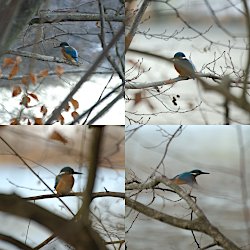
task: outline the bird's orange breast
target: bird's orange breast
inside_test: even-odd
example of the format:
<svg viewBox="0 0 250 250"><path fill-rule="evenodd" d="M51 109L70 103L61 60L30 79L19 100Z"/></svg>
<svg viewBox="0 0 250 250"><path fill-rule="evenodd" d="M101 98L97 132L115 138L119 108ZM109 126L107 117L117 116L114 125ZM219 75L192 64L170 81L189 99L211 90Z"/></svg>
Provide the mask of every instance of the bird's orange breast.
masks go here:
<svg viewBox="0 0 250 250"><path fill-rule="evenodd" d="M179 73L180 76L187 76L188 74L187 70L182 66L180 65L174 65L175 70Z"/></svg>
<svg viewBox="0 0 250 250"><path fill-rule="evenodd" d="M56 190L58 194L66 194L70 193L74 184L74 177L71 175L66 174L62 175L56 187Z"/></svg>
<svg viewBox="0 0 250 250"><path fill-rule="evenodd" d="M177 178L176 179L172 179L171 182L177 185L187 184L187 182Z"/></svg>
<svg viewBox="0 0 250 250"><path fill-rule="evenodd" d="M195 71L191 63L187 60L179 61L179 60L174 62L174 66L175 70L179 73L180 76L191 77L193 77L195 75Z"/></svg>
<svg viewBox="0 0 250 250"><path fill-rule="evenodd" d="M63 48L61 50L64 57L66 59L72 62L76 62L75 61L70 54L67 54Z"/></svg>

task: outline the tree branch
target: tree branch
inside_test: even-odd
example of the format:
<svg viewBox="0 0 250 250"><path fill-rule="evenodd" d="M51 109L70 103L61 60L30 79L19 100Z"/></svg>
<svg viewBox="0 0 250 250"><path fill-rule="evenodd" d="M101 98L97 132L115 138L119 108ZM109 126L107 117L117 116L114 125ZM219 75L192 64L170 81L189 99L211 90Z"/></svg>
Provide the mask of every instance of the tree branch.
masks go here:
<svg viewBox="0 0 250 250"><path fill-rule="evenodd" d="M20 241L10 236L2 234L0 234L0 240L7 242L19 248L19 249L26 250L31 250L34 248L32 248Z"/></svg>
<svg viewBox="0 0 250 250"><path fill-rule="evenodd" d="M163 176L162 177L158 177L147 183L143 184L131 184L125 189L137 189L141 190L146 189L153 188L160 183L164 184L174 190L180 197L184 199L198 218L192 221L188 221L171 216L163 213L151 208L149 208L142 204L127 197L125 197L126 204L136 210L148 216L171 225L185 229L197 231L205 233L210 236L216 241L218 245L223 247L226 249L235 250L239 250L241 249L237 246L230 240L226 237L215 227L211 224L203 212L198 206L192 199L188 193L187 193L178 186L174 184L167 177Z"/></svg>
<svg viewBox="0 0 250 250"><path fill-rule="evenodd" d="M202 223L201 219L196 219L192 221L182 219L171 216L146 206L141 203L131 199L127 197L125 197L125 204L130 207L139 212L151 218L155 219L173 226L178 227L184 229L200 231L200 223Z"/></svg>
<svg viewBox="0 0 250 250"><path fill-rule="evenodd" d="M63 22L82 21L100 21L102 15L98 14L90 14L75 12L41 12L40 16L36 16L30 20L29 25L46 23L56 23ZM124 20L124 16L122 15L109 15L105 14L105 19L109 21L119 22L123 22Z"/></svg>
<svg viewBox="0 0 250 250"><path fill-rule="evenodd" d="M9 54L16 55L20 56L34 59L42 61L52 62L61 63L67 64L75 66L80 66L77 64L72 64L70 61L53 56L51 56L43 55L26 51L14 50L9 50L5 52L5 54Z"/></svg>
<svg viewBox="0 0 250 250"><path fill-rule="evenodd" d="M25 197L22 199L27 200L38 200L54 198L63 197L73 197L80 196L80 198L83 194L83 192L74 192L64 195L50 194L37 196ZM96 198L105 197L112 197L121 198L125 198L125 194L120 192L114 192L111 191L107 192L98 192L92 193L92 200Z"/></svg>
<svg viewBox="0 0 250 250"><path fill-rule="evenodd" d="M54 110L51 116L45 123L45 125L48 125L54 122L59 116L63 108L64 108L74 95L79 89L85 81L87 81L89 77L94 71L101 62L106 56L108 52L120 38L122 35L124 31L124 25L122 25L122 26L117 33L110 42L100 55L98 57L94 63L91 66L87 72L74 87L72 90L64 100L59 106L59 107Z"/></svg>
<svg viewBox="0 0 250 250"><path fill-rule="evenodd" d="M129 48L132 41L134 37L139 25L143 15L145 12L149 4L150 0L144 0L135 18L131 28L128 34L126 35L125 40L125 52L127 52L128 48Z"/></svg>
<svg viewBox="0 0 250 250"><path fill-rule="evenodd" d="M40 207L36 205L26 201L16 195L12 195L0 194L0 210L3 212L27 219L30 219L44 226L49 229L61 238L73 246L79 247L79 243L88 248L85 249L92 249L91 247L93 243L88 241L90 240L88 230L85 228L79 227L75 222L67 220L50 212L44 208Z"/></svg>

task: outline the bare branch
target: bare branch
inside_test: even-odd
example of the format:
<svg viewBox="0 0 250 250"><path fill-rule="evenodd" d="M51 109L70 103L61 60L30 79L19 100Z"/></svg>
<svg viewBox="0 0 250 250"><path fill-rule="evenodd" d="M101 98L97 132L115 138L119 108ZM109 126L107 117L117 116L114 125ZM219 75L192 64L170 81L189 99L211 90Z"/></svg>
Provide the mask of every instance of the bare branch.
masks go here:
<svg viewBox="0 0 250 250"><path fill-rule="evenodd" d="M80 66L77 64L73 64L69 61L64 59L61 59L57 57L44 55L39 54L26 51L14 50L9 50L5 52L5 54L9 54L16 55L20 56L34 59L42 61L52 62L61 63L67 64L75 66Z"/></svg>
<svg viewBox="0 0 250 250"><path fill-rule="evenodd" d="M87 72L74 87L67 97L64 100L60 105L59 107L54 110L51 116L45 123L45 125L48 125L54 122L59 116L62 110L63 109L64 109L67 104L82 85L89 77L94 71L96 68L106 56L108 52L120 38L122 35L124 31L124 25L123 25L108 45L98 57L94 63L92 65Z"/></svg>
<svg viewBox="0 0 250 250"><path fill-rule="evenodd" d="M147 183L143 184L130 184L129 189L138 187L137 189L141 190L144 189L153 188L160 183L164 184L174 190L180 197L184 199L198 218L194 220L190 221L185 220L170 216L160 212L154 209L146 207L146 206L138 202L127 197L125 198L126 202L126 205L131 207L136 210L150 217L152 217L158 220L180 228L202 232L207 234L213 238L217 243L220 246L224 247L225 249L236 250L240 250L240 248L236 246L233 242L223 235L216 227L211 224L203 212L187 193L178 186L172 183L168 178L164 177L158 177L153 180Z"/></svg>
<svg viewBox="0 0 250 250"><path fill-rule="evenodd" d="M62 22L81 21L100 21L101 17L101 15L97 14L91 14L76 12L41 12L39 16L32 18L30 22L29 21L29 25L47 23L57 23ZM105 14L105 19L110 21L119 22L123 22L124 20L124 16L113 15L109 15Z"/></svg>
<svg viewBox="0 0 250 250"><path fill-rule="evenodd" d="M62 195L52 194L36 196L22 198L25 200L36 200L47 199L61 197L79 197L83 196L84 192L73 192L68 194ZM115 192L110 191L106 192L93 192L91 196L91 198L92 200L96 198L107 197L113 197L120 198L124 199L125 197L124 193L119 192Z"/></svg>
<svg viewBox="0 0 250 250"><path fill-rule="evenodd" d="M125 53L128 50L137 30L143 16L150 2L150 0L144 0L135 18L131 28L130 29L129 33L126 35L125 40Z"/></svg>
<svg viewBox="0 0 250 250"><path fill-rule="evenodd" d="M2 234L0 234L0 240L7 242L15 246L20 249L27 250L31 250L34 248L32 248L18 240L10 236Z"/></svg>
<svg viewBox="0 0 250 250"><path fill-rule="evenodd" d="M106 249L104 245L102 247L98 246L92 236L93 234L93 229L81 226L73 221L69 221L43 208L31 203L26 201L19 197L15 195L10 195L0 194L0 210L9 214L33 220L49 229L57 235L62 239L70 244L76 248L83 247L87 249ZM15 204L15 206L12 205Z"/></svg>

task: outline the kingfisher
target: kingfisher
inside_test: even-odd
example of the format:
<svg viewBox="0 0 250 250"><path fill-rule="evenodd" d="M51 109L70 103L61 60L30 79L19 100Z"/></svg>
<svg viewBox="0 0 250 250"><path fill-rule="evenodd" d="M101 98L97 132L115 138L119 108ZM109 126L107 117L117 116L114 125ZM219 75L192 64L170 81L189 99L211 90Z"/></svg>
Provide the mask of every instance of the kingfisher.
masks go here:
<svg viewBox="0 0 250 250"><path fill-rule="evenodd" d="M73 63L73 64L78 63L78 53L76 49L68 44L67 42L64 42L60 43L60 45L55 47L56 48L61 47L61 51L65 59L66 59Z"/></svg>
<svg viewBox="0 0 250 250"><path fill-rule="evenodd" d="M198 169L196 169L189 172L185 172L178 175L177 175L171 179L170 179L174 184L178 185L187 184L192 187L195 186L199 185L198 184L196 180L196 177L203 174L209 174L208 172L204 172Z"/></svg>
<svg viewBox="0 0 250 250"><path fill-rule="evenodd" d="M194 79L195 74L196 70L194 65L193 64L191 60L188 60L183 52L177 52L174 56L174 58L173 58L175 70L180 74L178 75L185 77L192 78Z"/></svg>
<svg viewBox="0 0 250 250"><path fill-rule="evenodd" d="M62 168L60 172L56 177L56 179L54 188L56 189L57 193L58 194L62 195L69 194L71 191L74 184L74 179L73 174L82 174L82 173L74 171L72 168L67 166L67 167Z"/></svg>

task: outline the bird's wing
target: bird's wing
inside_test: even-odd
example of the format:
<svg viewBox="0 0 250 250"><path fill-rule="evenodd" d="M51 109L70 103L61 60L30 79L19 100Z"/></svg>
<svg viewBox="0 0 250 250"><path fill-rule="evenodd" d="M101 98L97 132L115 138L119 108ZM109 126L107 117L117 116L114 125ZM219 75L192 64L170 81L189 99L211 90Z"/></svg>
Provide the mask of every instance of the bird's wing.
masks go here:
<svg viewBox="0 0 250 250"><path fill-rule="evenodd" d="M181 175L179 174L174 177L170 179L173 180L179 177Z"/></svg>
<svg viewBox="0 0 250 250"><path fill-rule="evenodd" d="M190 63L195 73L196 72L198 71L196 70L195 66L191 60L189 60Z"/></svg>
<svg viewBox="0 0 250 250"><path fill-rule="evenodd" d="M174 62L174 66L177 72L182 76L193 76L195 73L195 69L193 64L187 59L186 58L179 60L175 60Z"/></svg>
<svg viewBox="0 0 250 250"><path fill-rule="evenodd" d="M57 186L62 176L60 175L59 175L55 177L57 178L56 179L54 187L56 189Z"/></svg>
<svg viewBox="0 0 250 250"><path fill-rule="evenodd" d="M182 65L191 72L193 72L194 71L195 73L195 69L194 64L189 60L185 58L182 62L183 64Z"/></svg>
<svg viewBox="0 0 250 250"><path fill-rule="evenodd" d="M72 47L65 47L65 51L66 53L71 55L72 58L77 59L78 58L78 54L77 50Z"/></svg>
<svg viewBox="0 0 250 250"><path fill-rule="evenodd" d="M188 173L182 173L184 174L181 174L180 173L179 178L187 183L191 183L195 180L194 176Z"/></svg>

